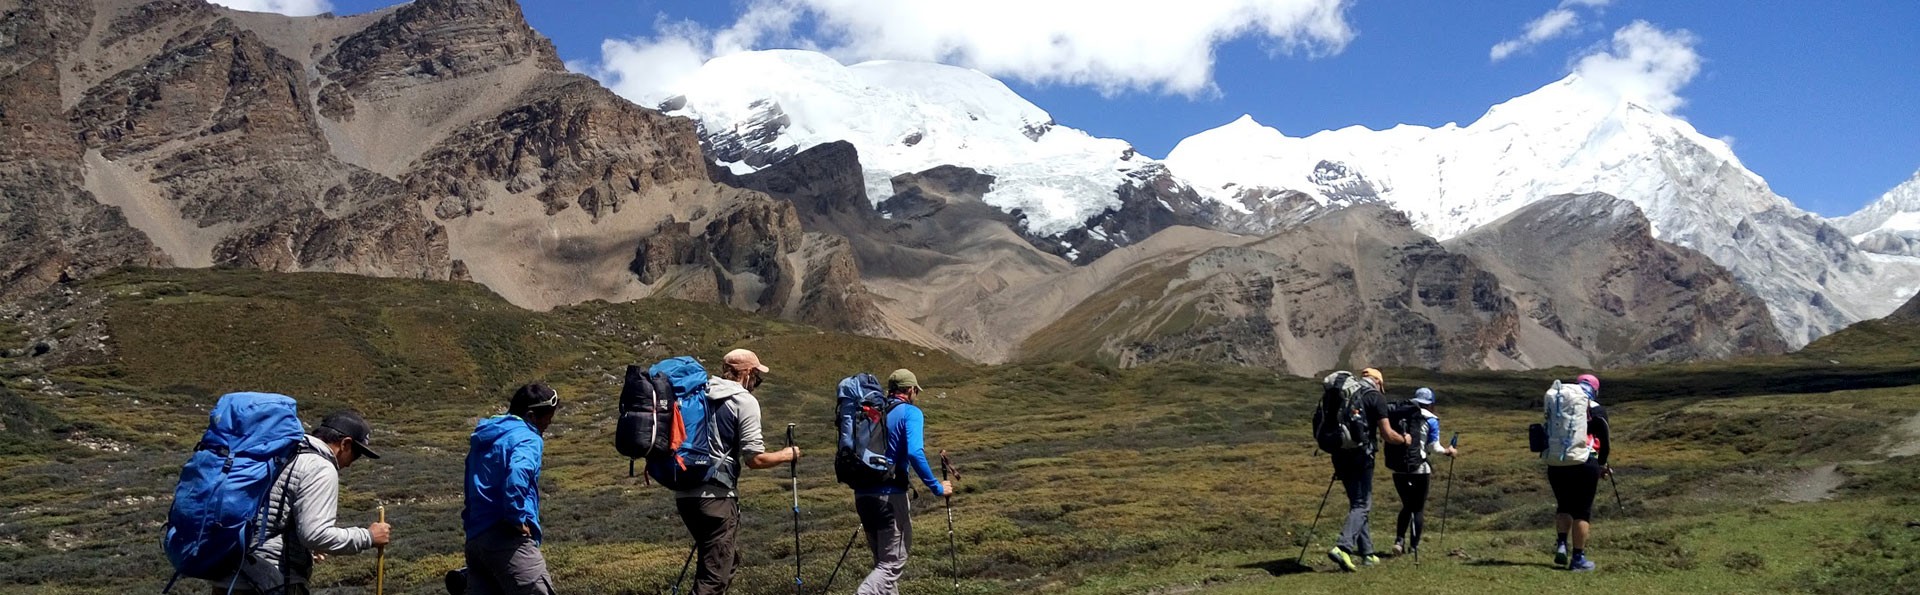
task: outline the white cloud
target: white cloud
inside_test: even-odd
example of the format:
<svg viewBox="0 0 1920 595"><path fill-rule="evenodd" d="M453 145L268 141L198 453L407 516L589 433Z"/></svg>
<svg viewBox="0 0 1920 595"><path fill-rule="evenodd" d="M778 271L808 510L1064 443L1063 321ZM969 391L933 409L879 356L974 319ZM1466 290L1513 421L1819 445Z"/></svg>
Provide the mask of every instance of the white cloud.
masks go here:
<svg viewBox="0 0 1920 595"><path fill-rule="evenodd" d="M1610 42L1576 59L1571 69L1584 87L1608 100L1631 100L1665 112L1672 112L1685 103L1677 93L1699 73L1702 60L1694 48L1697 38L1687 30L1663 30L1645 21L1636 21L1615 32Z"/></svg>
<svg viewBox="0 0 1920 595"><path fill-rule="evenodd" d="M1595 12L1609 4L1612 0L1563 0L1558 6L1525 25L1521 36L1499 42L1490 49L1491 61L1498 62L1512 55L1533 48L1541 43L1576 32L1582 19L1576 8L1584 8Z"/></svg>
<svg viewBox="0 0 1920 595"><path fill-rule="evenodd" d="M740 51L776 47L819 49L845 62L885 59L937 62L974 68L995 76L1036 83L1088 86L1106 93L1149 91L1193 96L1212 92L1215 51L1220 44L1239 39L1255 39L1273 53L1318 56L1341 52L1355 34L1344 13L1351 0L1001 0L961 3L942 0L751 0L735 22L724 29L707 29L687 24L657 24L654 38L606 41L601 62L590 71L629 97L648 98L669 93L672 81L688 72L688 62Z"/></svg>
<svg viewBox="0 0 1920 595"><path fill-rule="evenodd" d="M243 11L278 13L293 16L309 16L330 12L333 8L329 0L210 0L216 4Z"/></svg>

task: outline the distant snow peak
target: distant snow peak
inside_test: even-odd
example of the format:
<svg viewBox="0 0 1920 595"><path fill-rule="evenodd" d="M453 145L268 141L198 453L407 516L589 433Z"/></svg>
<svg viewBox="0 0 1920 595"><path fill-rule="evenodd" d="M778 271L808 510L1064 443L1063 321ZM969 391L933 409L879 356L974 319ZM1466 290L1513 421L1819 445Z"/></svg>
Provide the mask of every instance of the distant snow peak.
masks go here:
<svg viewBox="0 0 1920 595"><path fill-rule="evenodd" d="M1629 201L1643 210L1658 238L1696 249L1730 269L1772 307L1784 336L1797 345L1861 319L1881 316L1901 304L1898 297L1872 288L1920 276L1920 265L1868 262L1842 234L1773 193L1761 177L1746 169L1723 140L1709 137L1641 97L1594 92L1583 71L1493 107L1471 125L1434 128L1404 125L1377 131L1355 126L1294 139L1245 117L1185 139L1168 155L1165 163L1202 193L1229 204L1253 197L1280 199L1285 195L1256 189L1298 190L1324 206L1378 199L1407 214L1420 231L1446 241L1552 195L1602 192ZM1886 207L1865 229L1892 220L1893 207ZM1911 221L1920 229L1920 214Z"/></svg>
<svg viewBox="0 0 1920 595"><path fill-rule="evenodd" d="M1853 214L1837 219L1833 223L1848 235L1864 249L1874 253L1903 256L1920 256L1920 171L1916 171L1911 178L1882 195L1879 199Z"/></svg>
<svg viewBox="0 0 1920 595"><path fill-rule="evenodd" d="M1051 115L1013 92L1005 84L975 70L930 63L876 60L847 66L821 53L798 50L774 50L735 54L711 60L672 91L684 99L670 113L692 118L700 125L711 159L761 168L816 145L845 139L857 148L865 172L870 199L877 204L892 195L892 177L945 165L966 166L996 178L984 201L1007 212L1021 212L1028 232L1044 237L1059 235L1120 204L1114 190L1127 181L1126 173L1145 163L1125 141L1098 138L1057 124Z"/></svg>

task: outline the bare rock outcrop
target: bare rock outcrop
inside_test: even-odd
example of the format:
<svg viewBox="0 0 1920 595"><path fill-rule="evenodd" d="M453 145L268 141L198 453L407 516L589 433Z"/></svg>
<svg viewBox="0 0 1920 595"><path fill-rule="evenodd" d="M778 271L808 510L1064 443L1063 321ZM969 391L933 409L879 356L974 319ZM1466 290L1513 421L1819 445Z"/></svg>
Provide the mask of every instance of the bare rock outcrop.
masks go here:
<svg viewBox="0 0 1920 595"><path fill-rule="evenodd" d="M1698 252L1657 240L1646 217L1632 204L1604 194L1565 195L1543 200L1446 243L1499 275L1530 325L1547 332L1528 332L1525 350L1534 365L1618 366L1782 353L1787 349L1764 302L1749 292L1725 269Z"/></svg>

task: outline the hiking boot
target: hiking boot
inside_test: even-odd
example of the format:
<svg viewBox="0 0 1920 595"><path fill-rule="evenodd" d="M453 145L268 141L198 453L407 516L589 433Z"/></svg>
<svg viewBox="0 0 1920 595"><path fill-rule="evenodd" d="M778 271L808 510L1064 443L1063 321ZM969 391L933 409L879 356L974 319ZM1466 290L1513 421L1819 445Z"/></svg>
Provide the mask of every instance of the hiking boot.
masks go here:
<svg viewBox="0 0 1920 595"><path fill-rule="evenodd" d="M1369 554L1363 557L1362 562L1363 566L1371 567L1380 563L1381 559L1379 556L1373 554Z"/></svg>
<svg viewBox="0 0 1920 595"><path fill-rule="evenodd" d="M1572 572L1591 572L1597 569L1597 565L1585 556L1581 556L1570 561L1566 569Z"/></svg>
<svg viewBox="0 0 1920 595"><path fill-rule="evenodd" d="M1554 563L1556 567L1567 567L1570 560L1566 543L1561 543L1556 545L1556 550L1554 556Z"/></svg>
<svg viewBox="0 0 1920 595"><path fill-rule="evenodd" d="M1357 568L1351 556L1346 552L1337 547L1332 549L1328 553L1328 557L1339 566L1341 570L1348 572L1356 572Z"/></svg>

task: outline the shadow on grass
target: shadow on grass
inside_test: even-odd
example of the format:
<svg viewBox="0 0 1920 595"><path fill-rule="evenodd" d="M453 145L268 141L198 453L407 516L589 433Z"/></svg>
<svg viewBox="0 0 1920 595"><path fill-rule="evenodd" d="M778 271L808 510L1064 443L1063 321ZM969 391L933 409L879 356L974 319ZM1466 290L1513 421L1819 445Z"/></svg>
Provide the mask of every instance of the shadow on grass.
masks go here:
<svg viewBox="0 0 1920 595"><path fill-rule="evenodd" d="M1244 569L1257 569L1262 570L1276 577L1315 572L1315 569L1302 563L1296 559L1283 559L1271 561L1246 564L1238 567Z"/></svg>
<svg viewBox="0 0 1920 595"><path fill-rule="evenodd" d="M1548 563L1520 562L1508 560L1484 559L1464 563L1464 565L1482 567L1533 567L1554 570L1558 569L1555 565Z"/></svg>

